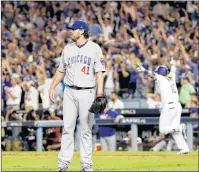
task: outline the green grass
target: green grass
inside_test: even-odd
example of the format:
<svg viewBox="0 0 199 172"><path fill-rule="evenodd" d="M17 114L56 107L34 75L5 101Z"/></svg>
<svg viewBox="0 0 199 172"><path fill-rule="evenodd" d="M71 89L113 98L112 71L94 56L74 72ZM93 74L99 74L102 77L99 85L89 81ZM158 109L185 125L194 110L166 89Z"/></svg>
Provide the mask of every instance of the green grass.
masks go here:
<svg viewBox="0 0 199 172"><path fill-rule="evenodd" d="M187 155L177 155L176 152L93 152L93 159L94 165L93 167L95 171L118 171L116 170L124 171L128 170L135 171L198 171L198 152L192 152ZM2 171L57 171L57 158L58 152L2 152ZM69 171L80 171L81 167L79 161L79 154L77 151L74 155L73 161L69 167Z"/></svg>

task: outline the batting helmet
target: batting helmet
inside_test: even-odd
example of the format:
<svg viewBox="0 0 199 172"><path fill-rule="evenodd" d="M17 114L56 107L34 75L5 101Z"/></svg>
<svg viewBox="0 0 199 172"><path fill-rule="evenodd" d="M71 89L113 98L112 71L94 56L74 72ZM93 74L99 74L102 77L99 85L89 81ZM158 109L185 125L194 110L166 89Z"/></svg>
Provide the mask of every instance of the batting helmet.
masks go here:
<svg viewBox="0 0 199 172"><path fill-rule="evenodd" d="M169 70L166 66L162 65L158 66L155 70L155 72L159 74L160 75L165 76L169 74Z"/></svg>

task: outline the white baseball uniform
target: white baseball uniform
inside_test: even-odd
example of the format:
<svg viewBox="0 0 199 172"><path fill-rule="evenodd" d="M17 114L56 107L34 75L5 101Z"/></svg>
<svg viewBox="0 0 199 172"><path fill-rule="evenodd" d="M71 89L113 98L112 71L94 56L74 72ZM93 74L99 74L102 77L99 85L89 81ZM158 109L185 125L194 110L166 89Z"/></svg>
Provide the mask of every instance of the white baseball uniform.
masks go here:
<svg viewBox="0 0 199 172"><path fill-rule="evenodd" d="M168 74L172 77L167 77L154 73L154 78L156 86L161 97L161 99L163 106L160 117L159 125L159 129L161 133L166 134L171 133L176 143L178 148L182 150L189 150L188 147L187 143L185 141L184 137L183 137L181 132L177 131L180 124L181 115L182 109L180 102L179 104L179 99L178 92L176 84L176 79L175 75L176 69L174 65L171 66L171 72Z"/></svg>
<svg viewBox="0 0 199 172"><path fill-rule="evenodd" d="M105 66L101 48L95 43L89 40L83 45L78 47L75 43L70 43L66 45L62 53L61 60L60 64L57 70L65 73L64 80L66 87L64 91L63 106L63 113L64 127L63 131L61 144L61 148L60 152L58 156L58 169L63 169L64 166L68 166L72 160L74 148L74 131L77 117L79 116L80 122L81 133L80 140L80 157L82 168L88 166L92 167L92 162L91 158L92 154L92 125L94 118L93 114L88 111L95 98L96 93L95 88L96 84L96 80L95 73L105 71Z"/></svg>

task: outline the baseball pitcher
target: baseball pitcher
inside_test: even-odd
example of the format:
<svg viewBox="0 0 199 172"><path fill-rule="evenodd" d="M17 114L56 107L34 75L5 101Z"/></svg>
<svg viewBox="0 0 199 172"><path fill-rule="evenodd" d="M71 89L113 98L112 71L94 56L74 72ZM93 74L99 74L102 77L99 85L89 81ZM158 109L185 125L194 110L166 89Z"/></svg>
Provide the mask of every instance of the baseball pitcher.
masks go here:
<svg viewBox="0 0 199 172"><path fill-rule="evenodd" d="M103 111L105 107L106 103L106 99L103 93L103 72L105 72L105 66L101 48L95 43L89 40L89 27L86 22L80 20L76 20L72 26L67 27L70 31L70 36L73 42L67 44L64 48L62 52L60 64L55 74L50 90L50 97L51 101L54 101L54 91L59 82L63 79L66 86L64 91L63 102L63 116L64 126L62 136L61 145L61 149L58 156L58 171L66 171L68 167L72 160L74 148L74 131L77 117L79 116L80 122L81 133L80 140L80 160L82 167L82 171L92 171L92 166L93 164L91 159L92 153L92 125L94 118L94 113Z"/></svg>

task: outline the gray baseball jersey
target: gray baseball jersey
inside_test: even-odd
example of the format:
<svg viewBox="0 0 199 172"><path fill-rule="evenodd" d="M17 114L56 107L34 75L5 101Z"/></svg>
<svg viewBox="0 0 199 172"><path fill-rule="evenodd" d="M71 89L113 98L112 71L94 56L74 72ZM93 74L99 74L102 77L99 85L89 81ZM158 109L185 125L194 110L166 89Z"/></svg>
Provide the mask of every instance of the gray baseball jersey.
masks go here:
<svg viewBox="0 0 199 172"><path fill-rule="evenodd" d="M95 74L96 72L105 71L105 66L101 48L95 43L89 40L85 43L85 44L80 47L79 47L74 43L70 43L66 45L62 53L61 58L60 64L58 68L58 71L63 72L65 72L65 75L64 80L65 84L72 86L83 87L92 87L96 85L96 81Z"/></svg>

